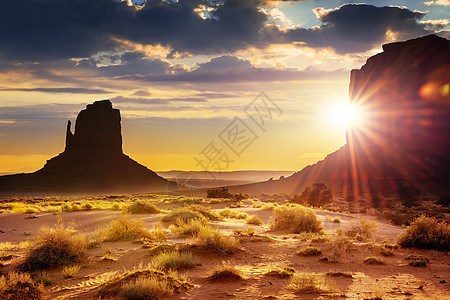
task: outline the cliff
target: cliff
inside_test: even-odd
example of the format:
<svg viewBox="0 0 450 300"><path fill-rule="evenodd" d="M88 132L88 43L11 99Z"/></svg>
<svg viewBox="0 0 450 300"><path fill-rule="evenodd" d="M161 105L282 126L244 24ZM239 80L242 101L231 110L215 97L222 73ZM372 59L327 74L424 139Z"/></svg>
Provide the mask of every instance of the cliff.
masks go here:
<svg viewBox="0 0 450 300"><path fill-rule="evenodd" d="M166 180L144 166L138 163L123 153L122 146L121 123L120 110L112 108L110 100L101 100L89 105L78 114L75 125L75 133L71 132L71 121L67 125L65 150L57 156L48 160L43 168L31 174L19 174L0 177L0 194L18 194L43 192L46 193L103 193L166 192L177 189L176 184Z"/></svg>
<svg viewBox="0 0 450 300"><path fill-rule="evenodd" d="M287 178L249 185L230 187L230 191L255 194L262 193L273 193L300 194L306 187L316 182L322 182L329 186L335 194L344 196L376 198L397 193L399 186L405 184L417 187L424 192L438 193L449 192L450 171L450 54L450 41L433 35L412 40L384 45L383 52L371 57L361 69L352 71L349 89L350 103L358 109L363 121L347 129L347 144L318 163L307 167Z"/></svg>

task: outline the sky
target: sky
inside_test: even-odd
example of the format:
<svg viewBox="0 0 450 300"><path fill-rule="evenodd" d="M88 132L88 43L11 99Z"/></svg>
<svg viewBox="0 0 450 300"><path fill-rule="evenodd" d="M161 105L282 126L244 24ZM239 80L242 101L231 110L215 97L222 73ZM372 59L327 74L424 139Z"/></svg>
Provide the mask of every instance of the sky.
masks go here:
<svg viewBox="0 0 450 300"><path fill-rule="evenodd" d="M350 70L361 67L369 57L382 51L381 44L414 38L434 33L450 39L450 0L418 1L413 0L335 1L203 0L127 0L3 0L0 4L0 174L35 171L43 166L47 160L63 151L67 120L74 122L79 111L95 100L109 99L121 112L124 153L153 170L196 170L219 171L244 170L298 170L321 159L345 144L345 130L349 120L347 103Z"/></svg>

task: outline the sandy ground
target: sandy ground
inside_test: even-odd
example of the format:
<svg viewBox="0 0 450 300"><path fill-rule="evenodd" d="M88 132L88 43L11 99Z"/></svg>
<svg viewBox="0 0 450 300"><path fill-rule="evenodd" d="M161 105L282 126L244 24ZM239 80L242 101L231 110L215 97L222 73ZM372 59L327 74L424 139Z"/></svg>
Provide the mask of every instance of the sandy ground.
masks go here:
<svg viewBox="0 0 450 300"><path fill-rule="evenodd" d="M374 240L369 243L355 242L345 254L336 263L320 261L330 252L330 243L326 241L309 242L299 239L299 235L282 232L270 232L268 226L254 226L256 237L237 237L240 241L240 249L237 253L226 256L189 247L189 238L169 234L167 242L183 249L187 249L199 260L200 265L192 269L178 271L192 281L196 286L187 291L169 296L166 299L373 299L380 297L384 299L450 299L450 262L448 253L415 249L397 249L392 257L382 257L376 242L386 241L394 242L397 235L404 230L400 227L394 226L370 216L353 215L317 210L317 214L322 221L326 232L330 232L339 227L346 228L352 220L366 217L378 223L378 231ZM100 284L115 275L150 262L152 257L148 249L143 248L141 244L120 241L116 242L102 243L100 248L88 249L88 256L79 272L72 278L64 278L59 267L46 270L53 283L46 286L47 296L52 299L59 297L71 299L94 299ZM32 218L24 214L0 214L0 242L18 242L33 238L37 233L39 227L46 225L51 226L59 222L66 224L73 224L78 231L88 233L108 224L112 220L120 216L120 212L95 210L53 214L49 213L38 213ZM352 274L352 278L338 277L328 278L334 285L333 292L327 293L298 294L289 287L289 279L264 275L269 269L279 267L292 267L298 272L314 272L318 273L343 272ZM242 271L246 279L212 282L206 279L206 275L213 267L222 263L237 265ZM273 215L273 211L250 207L250 202L246 201L243 207L234 209L259 217L266 225ZM213 226L231 234L233 229L251 226L239 221L212 221ZM407 264L405 257L410 254L419 254L430 258L430 263L425 267L414 267ZM297 255L296 251L310 244L321 249L323 254L319 256L304 257ZM142 219L148 227L161 220L159 214L138 214L131 217ZM367 265L362 260L369 256L381 257L385 260L385 265ZM106 248L110 250L116 261L101 260ZM0 269L4 273L13 268L10 264ZM334 217L341 217L341 223L334 223L330 220ZM213 209L223 209L223 204L211 205ZM166 228L170 225L163 223Z"/></svg>

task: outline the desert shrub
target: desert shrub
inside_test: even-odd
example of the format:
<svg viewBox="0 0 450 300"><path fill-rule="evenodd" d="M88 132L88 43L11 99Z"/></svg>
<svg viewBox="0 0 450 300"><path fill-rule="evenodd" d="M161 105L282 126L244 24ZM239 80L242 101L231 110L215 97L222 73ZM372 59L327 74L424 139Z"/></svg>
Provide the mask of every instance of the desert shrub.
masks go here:
<svg viewBox="0 0 450 300"><path fill-rule="evenodd" d="M179 220L185 222L194 219L205 221L208 219L213 220L220 219L220 217L208 208L198 205L192 205L185 208L179 208L175 209L170 213L162 217L161 220L164 222L169 222L173 221L177 222Z"/></svg>
<svg viewBox="0 0 450 300"><path fill-rule="evenodd" d="M137 220L133 219L128 216L122 216L117 219L112 221L109 226L103 228L99 228L96 233L100 237L102 241L134 240L141 239L146 239L165 240L166 237L164 231L161 229L156 227L152 230L145 228L142 220Z"/></svg>
<svg viewBox="0 0 450 300"><path fill-rule="evenodd" d="M243 277L241 271L234 266L232 265L225 265L225 263L222 265L217 266L211 270L208 274L207 279L215 281L215 280L226 279L243 279Z"/></svg>
<svg viewBox="0 0 450 300"><path fill-rule="evenodd" d="M367 264L372 264L381 265L385 264L384 260L382 258L376 257L365 257L363 261Z"/></svg>
<svg viewBox="0 0 450 300"><path fill-rule="evenodd" d="M252 207L255 208L261 208L264 206L260 203L256 203L258 204L253 204Z"/></svg>
<svg viewBox="0 0 450 300"><path fill-rule="evenodd" d="M64 266L62 270L62 274L65 278L69 278L74 276L80 269L81 268L80 265L74 265L70 266Z"/></svg>
<svg viewBox="0 0 450 300"><path fill-rule="evenodd" d="M318 293L331 291L333 288L330 283L326 280L325 276L320 274L310 273L300 272L302 273L297 273L293 274L290 280L290 287L294 289L294 290L298 292L309 293Z"/></svg>
<svg viewBox="0 0 450 300"><path fill-rule="evenodd" d="M377 230L378 226L376 222L370 221L365 218L363 218L358 221L354 220L351 223L349 227L345 232L346 235L350 237L355 238L359 240L367 240L373 237Z"/></svg>
<svg viewBox="0 0 450 300"><path fill-rule="evenodd" d="M222 187L223 188L212 189L208 189L207 192L207 198L232 198L232 194L230 193L229 192L228 188Z"/></svg>
<svg viewBox="0 0 450 300"><path fill-rule="evenodd" d="M316 247L308 246L304 248L303 248L298 251L297 252L298 255L305 256L310 256L319 255L323 252L321 250Z"/></svg>
<svg viewBox="0 0 450 300"><path fill-rule="evenodd" d="M326 185L322 183L314 183L311 187L307 187L300 196L294 195L292 202L305 205L317 206L321 206L331 202L333 197L331 189L328 189Z"/></svg>
<svg viewBox="0 0 450 300"><path fill-rule="evenodd" d="M394 253L393 249L391 249L382 245L380 248L380 253L384 256L390 256L394 255Z"/></svg>
<svg viewBox="0 0 450 300"><path fill-rule="evenodd" d="M253 236L255 232L253 227L248 227L248 228L244 230L245 229L233 229L233 233L238 236Z"/></svg>
<svg viewBox="0 0 450 300"><path fill-rule="evenodd" d="M236 239L232 236L227 236L223 235L221 231L210 228L205 228L205 227L200 230L195 238L194 244L205 249L210 250L222 254L230 254L234 253L237 249L237 243Z"/></svg>
<svg viewBox="0 0 450 300"><path fill-rule="evenodd" d="M421 255L412 255L408 255L408 256L404 258L409 261L409 265L416 266L426 266L429 261L429 259L428 258Z"/></svg>
<svg viewBox="0 0 450 300"><path fill-rule="evenodd" d="M177 251L169 251L165 252L161 252L152 259L156 267L162 269L172 269L191 268L198 264L197 260L193 257L191 253L185 253Z"/></svg>
<svg viewBox="0 0 450 300"><path fill-rule="evenodd" d="M276 276L281 278L285 278L290 277L296 272L294 268L289 267L285 267L283 268L273 269L264 274L268 276Z"/></svg>
<svg viewBox="0 0 450 300"><path fill-rule="evenodd" d="M159 213L160 211L154 204L148 203L139 200L137 201L136 201L132 204L128 206L127 210L129 213L136 214L143 214L145 213L150 214Z"/></svg>
<svg viewBox="0 0 450 300"><path fill-rule="evenodd" d="M25 273L21 273L12 272L4 276L3 274L0 278L0 299L11 300L21 299L26 300L37 300L44 299L44 290L41 284L35 283L31 278L29 274Z"/></svg>
<svg viewBox="0 0 450 300"><path fill-rule="evenodd" d="M221 211L218 213L222 216L228 218L242 219L246 219L248 216L248 214L244 212L238 212L240 211L231 210L230 208L226 208Z"/></svg>
<svg viewBox="0 0 450 300"><path fill-rule="evenodd" d="M125 284L124 285L119 293L119 299L128 300L133 300L158 299L165 295L169 295L173 293L173 289L167 280L162 279L155 277L147 277L149 278L140 277L133 281Z"/></svg>
<svg viewBox="0 0 450 300"><path fill-rule="evenodd" d="M341 223L341 218L339 217L334 217L332 220L333 223Z"/></svg>
<svg viewBox="0 0 450 300"><path fill-rule="evenodd" d="M55 266L68 264L78 260L84 256L87 245L87 238L83 235L79 234L70 226L66 227L62 224L58 224L53 227L44 226L40 228L37 238L32 243L25 256L25 258L21 266L22 270L30 271L43 269Z"/></svg>
<svg viewBox="0 0 450 300"><path fill-rule="evenodd" d="M347 251L350 246L351 244L352 246L352 241L349 237L344 234L342 230L336 230L336 235L331 242L331 248L330 253L328 257L329 261L333 262L337 262L340 256Z"/></svg>
<svg viewBox="0 0 450 300"><path fill-rule="evenodd" d="M450 249L450 225L443 221L440 222L434 218L432 218L422 215L414 221L407 227L405 231L398 236L398 244L404 247L413 247L425 249L429 249L449 251Z"/></svg>
<svg viewBox="0 0 450 300"><path fill-rule="evenodd" d="M285 229L290 230L294 233L307 232L317 232L319 233L323 231L323 228L321 222L317 217L313 210L299 205L290 207L288 206L279 206L274 209L274 219L270 226L271 230L281 230Z"/></svg>
<svg viewBox="0 0 450 300"><path fill-rule="evenodd" d="M179 234L183 234L187 235L196 236L201 229L201 228L206 227L211 227L207 225L206 226L205 222L197 219L193 219L186 222L179 220L176 222L176 226L171 226L171 231L174 233Z"/></svg>
<svg viewBox="0 0 450 300"><path fill-rule="evenodd" d="M208 203L211 204L217 204L222 203L222 200L218 199L210 199Z"/></svg>
<svg viewBox="0 0 450 300"><path fill-rule="evenodd" d="M247 224L251 224L254 225L259 226L263 225L263 223L261 219L255 216L250 216L252 217L247 218L246 222Z"/></svg>

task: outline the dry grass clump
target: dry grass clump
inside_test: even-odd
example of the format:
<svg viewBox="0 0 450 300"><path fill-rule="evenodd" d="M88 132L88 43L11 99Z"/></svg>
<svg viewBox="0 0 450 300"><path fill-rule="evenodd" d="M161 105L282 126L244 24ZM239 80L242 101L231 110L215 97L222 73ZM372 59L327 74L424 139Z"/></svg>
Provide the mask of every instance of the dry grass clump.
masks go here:
<svg viewBox="0 0 450 300"><path fill-rule="evenodd" d="M333 223L341 223L341 218L339 217L334 217L332 220Z"/></svg>
<svg viewBox="0 0 450 300"><path fill-rule="evenodd" d="M411 225L407 227L405 231L398 236L398 244L404 247L413 247L425 249L432 249L437 250L450 251L450 225L443 221L441 222L433 218L422 215L412 222Z"/></svg>
<svg viewBox="0 0 450 300"><path fill-rule="evenodd" d="M145 228L142 220L133 219L128 216L122 216L112 221L108 227L100 228L96 231L95 235L99 237L103 241L135 240L140 239L165 240L166 236L164 230L155 226L152 230Z"/></svg>
<svg viewBox="0 0 450 300"><path fill-rule="evenodd" d="M293 206L279 206L274 209L274 219L270 226L271 230L283 230L285 229L290 230L294 233L306 232L321 233L323 229L321 222L317 217L313 210L299 205Z"/></svg>
<svg viewBox="0 0 450 300"><path fill-rule="evenodd" d="M81 266L79 265L73 265L71 266L64 266L62 270L62 274L64 277L65 278L70 278L72 277L80 270Z"/></svg>
<svg viewBox="0 0 450 300"><path fill-rule="evenodd" d="M236 240L233 236L229 236L223 235L221 231L210 228L205 227L200 230L195 238L194 243L196 246L222 254L230 254L234 253L237 249L238 242Z"/></svg>
<svg viewBox="0 0 450 300"><path fill-rule="evenodd" d="M233 229L233 233L237 236L250 236L248 237L254 236L255 232L253 227L249 227L246 229Z"/></svg>
<svg viewBox="0 0 450 300"><path fill-rule="evenodd" d="M193 219L186 222L179 220L178 219L175 226L171 225L170 230L171 228L172 233L179 234L187 235L196 236L201 229L205 227L210 229L210 226L204 223L206 222L197 219Z"/></svg>
<svg viewBox="0 0 450 300"><path fill-rule="evenodd" d="M211 204L217 204L222 203L222 200L220 199L216 199L212 198L214 199L210 199L208 203Z"/></svg>
<svg viewBox="0 0 450 300"><path fill-rule="evenodd" d="M162 269L173 269L192 268L197 265L198 265L198 261L193 257L191 253L187 253L176 251L169 251L165 252L161 252L152 259L156 267Z"/></svg>
<svg viewBox="0 0 450 300"><path fill-rule="evenodd" d="M254 225L259 226L263 225L263 223L261 219L255 216L251 216L247 218L246 222L247 224L251 224Z"/></svg>
<svg viewBox="0 0 450 300"><path fill-rule="evenodd" d="M413 254L408 256L404 258L409 261L409 265L414 266L425 266L428 264L429 260L428 258L421 255L415 255Z"/></svg>
<svg viewBox="0 0 450 300"><path fill-rule="evenodd" d="M62 224L58 224L53 227L44 226L40 228L37 238L32 243L25 256L25 258L21 266L22 270L30 271L44 269L50 267L69 264L69 263L74 262L85 256L85 250L87 246L87 240L86 236L79 234L70 226L66 227Z"/></svg>
<svg viewBox="0 0 450 300"><path fill-rule="evenodd" d="M383 245L380 248L380 253L384 256L390 256L394 255L394 250Z"/></svg>
<svg viewBox="0 0 450 300"><path fill-rule="evenodd" d="M319 255L323 252L321 250L316 247L308 246L304 248L303 248L298 251L297 252L298 255L303 256L310 256Z"/></svg>
<svg viewBox="0 0 450 300"><path fill-rule="evenodd" d="M378 227L378 225L376 222L368 220L367 218L363 218L358 221L354 220L350 223L350 227L345 231L345 234L350 237L354 238L361 241L365 241L372 238L377 231Z"/></svg>
<svg viewBox="0 0 450 300"><path fill-rule="evenodd" d="M3 274L0 278L0 299L11 300L21 299L28 300L37 300L44 299L44 290L41 284L35 283L31 278L29 274L25 273L20 273L12 272L3 277Z"/></svg>
<svg viewBox="0 0 450 300"><path fill-rule="evenodd" d="M238 212L240 211L231 210L230 208L226 208L219 212L219 213L222 217L240 219L246 219L248 216L248 214L244 212Z"/></svg>
<svg viewBox="0 0 450 300"><path fill-rule="evenodd" d="M349 237L344 234L342 230L337 229L336 231L336 235L331 242L331 249L328 258L329 261L336 263L342 254L344 254L352 244L353 242Z"/></svg>
<svg viewBox="0 0 450 300"><path fill-rule="evenodd" d="M282 278L285 278L290 277L296 272L294 268L289 267L285 267L283 268L273 269L264 274L268 276L274 276Z"/></svg>
<svg viewBox="0 0 450 300"><path fill-rule="evenodd" d="M166 215L162 216L161 220L164 222L170 222L174 221L175 222L180 221L187 222L191 220L195 219L203 221L210 220L217 220L222 218L208 208L206 208L200 205L192 205L184 208L179 208L175 209Z"/></svg>
<svg viewBox="0 0 450 300"><path fill-rule="evenodd" d="M128 206L127 211L128 212L134 214L150 214L159 213L160 211L154 204L145 202L140 200L135 201L135 202Z"/></svg>
<svg viewBox="0 0 450 300"><path fill-rule="evenodd" d="M290 287L293 288L296 292L311 293L316 293L327 292L332 291L334 287L331 284L324 275L313 273L309 273L304 272L300 273L294 273L290 280Z"/></svg>
<svg viewBox="0 0 450 300"><path fill-rule="evenodd" d="M170 295L177 292L193 287L193 286L187 279L181 278L174 272L165 272L151 268L142 268L140 269L126 272L111 279L101 285L98 294L99 297L106 298L112 298L112 296L119 296L120 299L158 299L165 295Z"/></svg>
<svg viewBox="0 0 450 300"><path fill-rule="evenodd" d="M383 259L378 257L365 257L363 261L367 264L384 265L385 263Z"/></svg>
<svg viewBox="0 0 450 300"><path fill-rule="evenodd" d="M225 263L223 263L223 265L216 266L214 269L209 272L207 277L208 279L213 281L218 280L229 279L240 280L244 279L242 273L236 266L232 265L225 265Z"/></svg>

